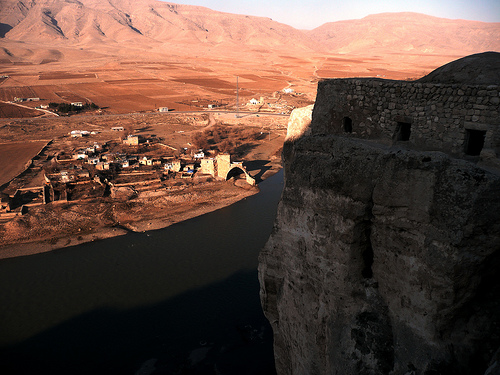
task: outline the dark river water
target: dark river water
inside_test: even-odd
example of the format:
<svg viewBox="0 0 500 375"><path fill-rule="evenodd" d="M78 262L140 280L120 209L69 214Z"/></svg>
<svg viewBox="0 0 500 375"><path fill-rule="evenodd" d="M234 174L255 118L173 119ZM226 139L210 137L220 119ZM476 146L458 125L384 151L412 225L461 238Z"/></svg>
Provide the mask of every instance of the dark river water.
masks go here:
<svg viewBox="0 0 500 375"><path fill-rule="evenodd" d="M137 233L30 256L0 260L0 374L216 374L273 374L272 332L261 310L257 274L258 254L271 232L282 188L283 174L279 173L259 184L260 193L223 209L156 231Z"/></svg>

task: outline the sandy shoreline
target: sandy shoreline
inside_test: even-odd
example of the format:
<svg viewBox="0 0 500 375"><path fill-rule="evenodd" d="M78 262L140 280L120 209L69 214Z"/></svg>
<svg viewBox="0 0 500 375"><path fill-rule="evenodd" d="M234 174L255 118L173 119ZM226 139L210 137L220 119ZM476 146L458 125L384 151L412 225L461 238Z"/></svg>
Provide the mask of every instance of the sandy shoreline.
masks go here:
<svg viewBox="0 0 500 375"><path fill-rule="evenodd" d="M122 225L109 227L99 227L89 232L79 232L57 238L39 239L32 242L22 242L0 246L0 259L4 259L37 254L51 251L88 242L96 241L113 237L124 235L130 232L141 232L165 228L169 226L231 205L247 197L259 193L259 188L243 189L239 188L238 193L216 201L210 200L201 205L198 201L194 204L187 204L180 210L172 214L170 212L166 215L159 215L155 217L126 223Z"/></svg>
<svg viewBox="0 0 500 375"><path fill-rule="evenodd" d="M59 238L56 243L53 243L49 240L19 243L8 245L0 247L0 259L4 259L37 254L51 251L88 242L96 241L126 234L128 231L121 228L106 228L99 228L92 233L76 234Z"/></svg>

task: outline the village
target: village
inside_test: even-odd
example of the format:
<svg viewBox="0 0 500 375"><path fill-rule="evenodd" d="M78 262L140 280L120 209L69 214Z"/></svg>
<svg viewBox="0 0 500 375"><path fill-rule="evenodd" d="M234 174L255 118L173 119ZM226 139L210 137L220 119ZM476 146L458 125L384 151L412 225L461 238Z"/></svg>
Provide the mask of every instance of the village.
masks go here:
<svg viewBox="0 0 500 375"><path fill-rule="evenodd" d="M31 88L24 90L3 90L0 115L6 119L0 126L3 150L0 160L14 160L0 175L0 248L22 246L31 242L52 249L114 236L129 231L143 231L161 228L226 206L258 192L258 183L281 168L280 155L287 127L288 116L293 109L312 102L310 98L290 86L265 94L237 86L235 103L232 95L197 95L185 96L174 102L149 103L148 109L130 113L132 106L123 113L114 104L110 107L100 96L96 104L86 96L70 91L57 91L57 95L40 94ZM243 87L249 84L248 79L243 79Z"/></svg>
<svg viewBox="0 0 500 375"><path fill-rule="evenodd" d="M144 231L158 229L226 206L258 192L257 183L280 169L280 152L286 130L287 116L251 116L238 117L229 113L215 113L166 114L158 112L112 116L78 116L13 120L5 123L0 130L6 139L10 139L11 158L17 161L7 166L20 168L10 172L12 177L0 187L0 247L14 251L25 244L36 242L38 248L53 249L123 234L129 231Z"/></svg>
<svg viewBox="0 0 500 375"><path fill-rule="evenodd" d="M169 145L164 142L165 138L154 134L136 134L131 127L117 124L107 129L109 139L103 139L102 129L74 129L61 138L51 139L23 172L0 191L0 224L25 213L31 208L50 203L78 202L87 199L126 197L131 199L145 192L163 189L171 190L189 183L201 183L234 179L238 186L254 186L256 181L247 171L242 161L231 160L236 156L242 156L241 147L237 148L231 139L240 137L237 133L230 134L219 126L215 126L215 131L193 134L192 140L183 147ZM267 97L252 98L239 106L229 108L224 101L196 98L184 103L186 107L211 111L223 108L237 111L236 119L253 114L261 128L261 132L245 129L243 133L254 141L264 134L259 117L268 113L288 115L303 98L303 93L297 93L291 88L286 88ZM79 102L36 104L34 108L56 116L77 114L83 109L94 110L94 115L102 115L102 110L93 103ZM37 97L15 97L10 103L32 103L47 102ZM160 107L155 110L158 115L169 113L169 107ZM208 112L209 123L215 123L214 113ZM213 135L211 144L206 141ZM218 147L212 144L222 141ZM236 155L230 153L236 149Z"/></svg>
<svg viewBox="0 0 500 375"><path fill-rule="evenodd" d="M15 183L1 193L0 219L5 220L27 212L29 208L52 202L60 203L105 197L132 199L143 192L165 189L169 190L186 185L185 178L198 183L216 180L223 181L243 177L244 184L255 185L255 181L247 172L243 162L231 161L230 153L210 153L203 149L191 150L185 148L179 152L173 147L163 143L157 138L131 134L124 136L121 142L114 140L101 143L89 139L93 133L85 130L72 130L69 135L76 141L80 138L84 142L71 142L72 147L46 154L42 151L44 158L34 159L24 175L32 174L41 169L44 184L40 186L24 187L13 190ZM123 133L124 127L112 127L112 132Z"/></svg>

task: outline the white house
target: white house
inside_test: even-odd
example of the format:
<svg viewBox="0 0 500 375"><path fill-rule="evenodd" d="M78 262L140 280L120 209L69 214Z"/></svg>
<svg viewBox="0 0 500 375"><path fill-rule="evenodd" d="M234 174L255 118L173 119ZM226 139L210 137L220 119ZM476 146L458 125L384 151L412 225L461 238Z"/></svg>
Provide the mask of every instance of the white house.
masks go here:
<svg viewBox="0 0 500 375"><path fill-rule="evenodd" d="M80 137L87 136L91 133L88 131L78 130L74 130L70 132L70 135L73 137Z"/></svg>
<svg viewBox="0 0 500 375"><path fill-rule="evenodd" d="M201 159L205 157L205 155L203 151L204 150L199 149L201 150L198 150L198 152L194 154L194 158L197 159Z"/></svg>
<svg viewBox="0 0 500 375"><path fill-rule="evenodd" d="M153 164L153 159L151 158L147 158L149 157L145 156L143 157L139 160L139 162L140 164L148 166L152 166Z"/></svg>
<svg viewBox="0 0 500 375"><path fill-rule="evenodd" d="M80 150L73 154L72 157L73 159L78 160L83 160L88 159L88 154L87 156L86 150Z"/></svg>

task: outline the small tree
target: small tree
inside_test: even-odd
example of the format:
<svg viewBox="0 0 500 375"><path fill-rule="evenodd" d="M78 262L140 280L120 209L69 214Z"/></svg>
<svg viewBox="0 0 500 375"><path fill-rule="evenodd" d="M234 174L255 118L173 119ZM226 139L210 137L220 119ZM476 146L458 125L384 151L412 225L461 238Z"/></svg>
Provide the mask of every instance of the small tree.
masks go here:
<svg viewBox="0 0 500 375"><path fill-rule="evenodd" d="M230 140L226 139L224 139L218 146L219 151L229 153L233 150L234 145L233 144Z"/></svg>
<svg viewBox="0 0 500 375"><path fill-rule="evenodd" d="M200 132L196 132L192 137L192 144L198 149L207 149L209 148L209 144L207 138Z"/></svg>

